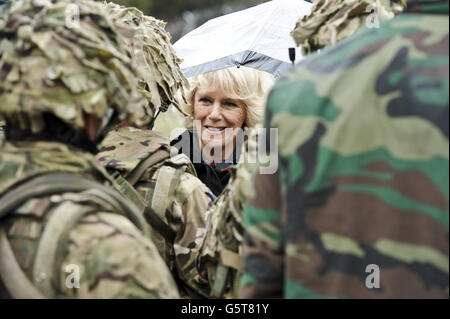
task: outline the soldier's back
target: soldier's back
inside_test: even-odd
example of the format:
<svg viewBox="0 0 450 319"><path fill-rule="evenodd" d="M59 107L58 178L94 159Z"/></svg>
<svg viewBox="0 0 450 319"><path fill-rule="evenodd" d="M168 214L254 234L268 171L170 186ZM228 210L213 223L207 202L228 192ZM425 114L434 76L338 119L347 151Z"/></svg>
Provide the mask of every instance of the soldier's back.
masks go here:
<svg viewBox="0 0 450 319"><path fill-rule="evenodd" d="M448 199L448 0L428 6L411 1L405 14L381 24L380 28L365 29L351 38L308 58L276 85L269 98L268 107L270 126L279 129L280 172L274 177L257 177L255 185L260 194L249 203L254 209L248 211L249 229L249 244L254 251L249 254L243 296L257 296L256 290L277 291L288 298L348 297L355 298L448 298ZM271 251L278 257L280 247L284 247L283 257L264 260L264 265L273 270L269 280L264 281L260 256L261 242L268 243ZM268 196L260 189L271 189L269 179L273 185L280 185L282 191Z"/></svg>
<svg viewBox="0 0 450 319"><path fill-rule="evenodd" d="M207 193L212 193L195 175L195 170L189 159L183 154L175 155L176 151L170 145L168 138L158 132L127 127L123 127L117 130L110 131L101 144L101 148L96 157L117 180L122 186L122 193L139 206L152 229L152 240L156 245L160 253L173 273L178 279L181 295L196 297L201 296L205 297L209 296L209 288L206 272L199 271L196 267L196 255L206 231L206 211L212 199Z"/></svg>
<svg viewBox="0 0 450 319"><path fill-rule="evenodd" d="M21 298L43 296L51 298L178 298L176 287L169 271L153 243L144 236L146 229L142 217L134 206L130 205L113 189L104 185L110 183L105 172L96 165L92 155L68 147L60 143L19 143L8 143L4 146L0 163L0 174L2 178L0 185L0 192L2 215L2 246L1 277L11 297ZM20 289L26 286L26 280L18 280L14 275L23 271L30 285L36 287L36 294ZM5 245L9 245L14 255L9 255ZM15 260L21 268L14 267Z"/></svg>
<svg viewBox="0 0 450 319"><path fill-rule="evenodd" d="M0 32L5 35L0 46L0 62L5 68L0 80L0 116L6 123L5 138L0 150L0 271L3 288L13 298L174 298L178 296L174 281L154 245L148 238L148 229L140 211L119 193L119 188L93 157L106 129L123 121L131 125L145 125L151 120L149 103L138 90L139 68L132 61L130 47L121 32L128 36L134 33L122 25L119 29L100 3L88 0L60 0L55 1L14 1L12 6L6 9L0 19Z"/></svg>

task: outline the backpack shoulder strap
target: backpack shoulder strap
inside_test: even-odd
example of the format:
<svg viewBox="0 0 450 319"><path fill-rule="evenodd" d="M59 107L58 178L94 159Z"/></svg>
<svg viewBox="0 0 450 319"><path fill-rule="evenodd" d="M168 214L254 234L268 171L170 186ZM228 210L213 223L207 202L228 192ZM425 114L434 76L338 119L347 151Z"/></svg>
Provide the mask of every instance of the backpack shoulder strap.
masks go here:
<svg viewBox="0 0 450 319"><path fill-rule="evenodd" d="M12 297L17 298L40 298L44 295L50 298L54 297L52 285L52 279L58 247L67 240L67 235L82 217L95 210L92 208L80 206L66 207L63 202L50 216L39 242L33 269L33 285L21 269L17 262L3 229L0 224L0 276ZM36 177L29 181L16 187L0 198L0 218L5 216L30 198L49 195L56 193L77 192L89 192L110 204L119 213L126 215L145 235L149 236L145 221L139 210L116 192L94 181L64 173L52 173Z"/></svg>
<svg viewBox="0 0 450 319"><path fill-rule="evenodd" d="M174 156L170 157L168 149L160 149L143 161L125 178L117 171L114 171L111 175L119 185L121 193L138 206L143 213L145 218L153 228L161 234L169 243L173 243L176 233L166 224L162 218L169 203L171 197L175 191L182 174L186 171L195 174L195 169L187 156L183 154L178 154ZM137 183L146 170L158 163L158 175L154 189L147 194L147 198L144 200L141 195L137 192L133 186Z"/></svg>
<svg viewBox="0 0 450 319"><path fill-rule="evenodd" d="M27 277L22 270L17 261L2 226L0 226L0 277L6 288L11 296L16 299L44 299L45 297L33 284Z"/></svg>
<svg viewBox="0 0 450 319"><path fill-rule="evenodd" d="M151 201L151 206L156 213L162 217L165 212L166 208L170 199L170 187L175 174L177 170L170 166L163 166L159 168L154 190L153 195Z"/></svg>
<svg viewBox="0 0 450 319"><path fill-rule="evenodd" d="M127 180L131 185L135 185L139 180L139 179L144 173L147 169L156 164L162 161L170 156L169 151L165 149L161 149L152 154L146 159L137 165L135 169L128 175Z"/></svg>
<svg viewBox="0 0 450 319"><path fill-rule="evenodd" d="M116 171L111 175L116 181L119 184L121 193L125 196L131 201L135 203L143 214L148 223L152 226L152 228L160 233L168 242L172 243L175 238L176 234L161 218L154 210L151 205L149 205L135 189L131 184Z"/></svg>
<svg viewBox="0 0 450 319"><path fill-rule="evenodd" d="M183 154L178 154L174 156L170 157L168 151L162 149L153 154L146 160L139 164L131 174L125 180L118 172L114 172L112 175L120 185L122 193L134 202L139 202L139 206L144 212L144 216L153 228L159 232L169 243L173 243L176 233L162 219L164 215L170 199L174 193L178 184L182 174L186 171L195 173L195 169L187 156ZM147 169L157 164L157 168L158 174L154 188L147 194L147 198L143 199L137 192L132 185L134 185L144 173Z"/></svg>
<svg viewBox="0 0 450 319"><path fill-rule="evenodd" d="M142 232L148 233L145 221L142 215L136 207L114 190L94 181L84 178L65 173L50 173L44 175L38 176L29 181L24 183L10 191L0 198L0 218L4 216L9 212L13 210L30 198L50 195L55 193L74 192L79 192L91 189L97 190L97 194L101 194L116 202L120 212L124 213Z"/></svg>

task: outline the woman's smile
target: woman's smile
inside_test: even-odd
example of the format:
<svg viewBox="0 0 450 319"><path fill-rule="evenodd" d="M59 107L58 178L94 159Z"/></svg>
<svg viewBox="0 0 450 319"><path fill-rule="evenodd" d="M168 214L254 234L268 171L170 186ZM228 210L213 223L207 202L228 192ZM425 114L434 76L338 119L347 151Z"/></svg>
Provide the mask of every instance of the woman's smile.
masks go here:
<svg viewBox="0 0 450 319"><path fill-rule="evenodd" d="M204 125L204 127L209 133L214 134L220 134L225 131L225 127L216 127L212 126Z"/></svg>

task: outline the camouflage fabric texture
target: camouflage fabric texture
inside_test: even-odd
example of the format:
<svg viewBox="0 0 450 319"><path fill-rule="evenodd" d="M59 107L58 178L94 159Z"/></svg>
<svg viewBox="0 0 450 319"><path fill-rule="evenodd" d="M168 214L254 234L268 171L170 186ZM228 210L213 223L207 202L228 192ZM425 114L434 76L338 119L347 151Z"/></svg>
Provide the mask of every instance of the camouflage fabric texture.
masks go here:
<svg viewBox="0 0 450 319"><path fill-rule="evenodd" d="M109 132L103 141L96 159L111 172L117 172L131 183L145 201L145 205L150 205L163 221L174 233L173 241L169 242L162 236L157 229L153 229L152 238L173 274L178 279L180 294L185 297L192 296L208 297L210 293L210 287L205 272L198 271L196 267L196 256L206 231L205 213L211 202L211 198L205 193L212 192L196 177L194 167L188 158L182 154L171 157L171 148L169 140L163 135L157 132L137 129L129 127L124 127L117 130ZM156 158L148 168L141 170L145 162L152 158ZM173 154L178 153L173 149Z"/></svg>
<svg viewBox="0 0 450 319"><path fill-rule="evenodd" d="M254 182L255 195L244 207L244 222L246 233L244 256L245 272L241 281L240 298L276 297L295 298L449 298L449 139L449 96L448 1L409 1L406 12L395 18L381 23L380 28L364 29L350 38L307 58L275 85L269 97L266 115L266 126L278 128L280 166L277 174L256 176ZM365 284L378 283L374 272L365 270L369 264L379 268L379 288Z"/></svg>
<svg viewBox="0 0 450 319"><path fill-rule="evenodd" d="M305 56L326 46L334 44L346 38L354 33L358 30L369 25L378 26L380 21L392 18L402 12L405 5L405 0L392 1L388 0L316 0L313 5L310 14L301 18L297 23L291 34L297 44L302 46L302 54Z"/></svg>
<svg viewBox="0 0 450 319"><path fill-rule="evenodd" d="M13 1L6 17L0 20L3 37L0 43L2 78L0 82L0 100L5 118L11 127L16 127L23 130L28 129L34 134L44 130L43 112L50 113L79 131L84 128L83 114L95 114L100 118L107 115L107 108L114 110L119 120L125 120L136 125L144 125L150 121L152 113L147 101L137 90L137 70L133 67L129 47L100 4L92 1L76 1L80 19L68 24L66 11L70 1ZM20 103L21 109L16 108Z"/></svg>
<svg viewBox="0 0 450 319"><path fill-rule="evenodd" d="M88 190L83 192L56 192L48 196L32 197L22 203L1 220L1 225L6 233L18 263L32 283L37 286L45 297L52 298L178 298L177 288L169 270L160 256L155 245L125 216L119 211L96 190ZM42 176L54 172L64 172L98 182L112 184L107 174L88 153L68 147L60 143L42 142L6 143L0 153L0 196L4 196L16 186L36 176ZM62 239L58 247L56 263L51 272L38 272L37 252L45 250L42 239L51 219L58 214L71 215L80 212L86 212ZM78 288L67 286L66 282L69 274L66 270L68 265L76 265L79 269L80 279ZM51 286L46 289L41 286Z"/></svg>
<svg viewBox="0 0 450 319"><path fill-rule="evenodd" d="M171 43L170 35L165 29L165 23L152 17L144 15L141 11L135 8L128 8L112 3L105 3L104 6L109 15L117 25L124 25L133 29L132 36L125 37L130 49L132 49L132 55L140 72L139 91L149 100L154 111L162 106L166 107L171 104L177 108L182 114L187 115L181 108L179 101L183 99L186 104L185 90L189 85L179 66L180 60L176 55Z"/></svg>
<svg viewBox="0 0 450 319"><path fill-rule="evenodd" d="M169 270L149 237L149 230L141 213L114 189L120 188L81 143L65 144L59 140L60 136L50 136L53 141L43 140L44 133L59 120L68 124L67 128L82 133L86 127L82 113L94 114L100 119L110 111L120 119L124 119L135 125L149 121L148 101L136 90L138 73L132 64L128 49L100 4L83 0L60 1L13 1L0 22L1 41L0 46L0 116L7 120L8 129L22 129L22 139L10 139L8 133L0 151L0 270L1 280L0 295L18 298L42 297L57 298L177 298L179 294ZM80 12L80 28L75 30L64 23L69 5L76 5ZM80 275L79 288L68 285L66 266L77 266ZM50 190L46 181L53 176L65 176L65 182ZM83 182L82 189L75 190L74 185L66 180ZM47 114L55 115L50 121Z"/></svg>

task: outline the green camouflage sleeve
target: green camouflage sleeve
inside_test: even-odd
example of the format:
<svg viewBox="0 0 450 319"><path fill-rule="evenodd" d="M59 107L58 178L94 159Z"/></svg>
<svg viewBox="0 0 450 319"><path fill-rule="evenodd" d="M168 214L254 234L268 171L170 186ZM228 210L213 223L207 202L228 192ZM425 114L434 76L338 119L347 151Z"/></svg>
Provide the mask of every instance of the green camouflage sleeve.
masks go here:
<svg viewBox="0 0 450 319"><path fill-rule="evenodd" d="M162 237L156 234L153 237L171 270L176 273L176 277L178 277L178 283L183 285L180 290L182 294L186 293L195 296L199 295L207 297L209 293L209 288L207 277L196 268L195 262L199 247L205 234L206 228L205 215L208 208L211 203L211 200L206 193L210 191L201 181L190 173L185 172L181 174L178 180L174 179L171 184L173 185L169 191L167 205L164 209L165 213L161 217L175 233L175 237L173 242L167 245ZM154 184L158 179L158 174L162 171L158 168L153 175L148 177L146 182L139 182L136 186L137 191L146 199L149 192L153 192Z"/></svg>
<svg viewBox="0 0 450 319"><path fill-rule="evenodd" d="M184 173L181 177L179 185L174 197L171 210L172 214L168 218L171 222L172 228L178 232L173 245L177 272L183 283L192 289L198 294L207 297L209 293L209 286L207 278L204 271L196 267L196 258L201 244L206 232L206 220L205 215L211 203L211 200L206 193L211 191L194 176L188 173Z"/></svg>
<svg viewBox="0 0 450 319"><path fill-rule="evenodd" d="M152 240L157 247L160 254L176 277L178 283L183 285L180 290L183 294L188 290L195 295L208 296L208 290L207 281L203 279L195 267L195 255L198 250L198 246L205 233L205 214L211 202L210 198L206 193L211 192L195 175L195 170L189 159L183 155L169 156L170 145L168 139L163 135L155 131L141 130L129 127L110 132L103 141L100 151L97 155L98 160L109 169L120 173L124 178L128 178L147 160L155 157L162 151L163 156L140 174L134 187L145 201L170 229L174 239L162 235L161 230L155 229L152 233Z"/></svg>

